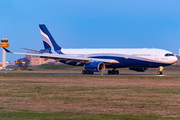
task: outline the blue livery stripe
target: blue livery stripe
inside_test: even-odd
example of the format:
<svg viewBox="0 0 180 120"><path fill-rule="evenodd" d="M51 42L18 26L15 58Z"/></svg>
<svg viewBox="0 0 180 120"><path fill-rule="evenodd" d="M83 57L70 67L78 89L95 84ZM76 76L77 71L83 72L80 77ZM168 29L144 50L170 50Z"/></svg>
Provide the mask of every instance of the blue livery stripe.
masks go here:
<svg viewBox="0 0 180 120"><path fill-rule="evenodd" d="M45 25L44 24L41 24L39 26L41 31L41 30L44 34L48 36L48 39L49 41L44 41L45 39L44 37L47 37L42 35L43 39L44 42L43 43L44 43L44 47L45 47L45 49L49 49L50 47L55 47L53 49L58 50L62 48L55 42L54 38L52 36ZM52 43L52 46L51 46ZM47 38L46 38L47 39ZM46 42L46 43L45 43ZM48 42L49 42L49 43ZM48 45L47 45L48 44ZM51 49L52 49L52 48Z"/></svg>

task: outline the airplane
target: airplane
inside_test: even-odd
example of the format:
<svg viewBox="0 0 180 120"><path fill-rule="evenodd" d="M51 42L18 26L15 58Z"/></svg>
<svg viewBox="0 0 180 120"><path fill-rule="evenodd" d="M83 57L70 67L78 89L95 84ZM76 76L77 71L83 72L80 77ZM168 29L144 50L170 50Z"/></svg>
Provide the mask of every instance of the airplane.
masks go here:
<svg viewBox="0 0 180 120"><path fill-rule="evenodd" d="M116 68L129 68L129 70L132 70L138 72L146 72L151 68L159 68L158 73L157 71L158 76L163 74L163 67L171 65L177 61L177 57L171 52L166 50L153 48L151 49L144 48L140 49L85 49L64 49L58 45L54 39L45 25L46 24L40 24L39 26L44 46L44 49L38 50L26 49L28 48L21 48L23 49L30 50L38 52L37 54L33 53L22 53L12 52L5 48L6 52L14 54L25 55L39 56L40 58L51 59L55 59L55 60L69 65L80 66L84 66L84 70L82 70L82 74L92 74L95 72L102 72L107 68L113 70L108 70L108 74L119 74L119 72Z"/></svg>

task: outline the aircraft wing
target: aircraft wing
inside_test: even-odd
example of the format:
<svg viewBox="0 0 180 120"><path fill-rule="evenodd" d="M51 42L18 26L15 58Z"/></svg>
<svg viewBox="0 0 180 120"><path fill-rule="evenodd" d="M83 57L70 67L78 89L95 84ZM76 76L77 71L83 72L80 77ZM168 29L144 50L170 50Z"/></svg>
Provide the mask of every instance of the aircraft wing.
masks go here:
<svg viewBox="0 0 180 120"><path fill-rule="evenodd" d="M42 53L44 52L36 50L25 48L19 47L17 47L21 49L34 51L37 52Z"/></svg>
<svg viewBox="0 0 180 120"><path fill-rule="evenodd" d="M8 50L5 48L2 49L6 50L6 52L14 54L25 55L39 56L39 57L52 59L61 60L73 61L74 60L79 62L90 63L88 62L93 62L97 61L102 62L106 64L110 64L119 63L119 62L113 59L105 59L93 58L81 57L75 56L71 56L63 54L55 54L43 53L39 54L31 53L22 53L12 52Z"/></svg>

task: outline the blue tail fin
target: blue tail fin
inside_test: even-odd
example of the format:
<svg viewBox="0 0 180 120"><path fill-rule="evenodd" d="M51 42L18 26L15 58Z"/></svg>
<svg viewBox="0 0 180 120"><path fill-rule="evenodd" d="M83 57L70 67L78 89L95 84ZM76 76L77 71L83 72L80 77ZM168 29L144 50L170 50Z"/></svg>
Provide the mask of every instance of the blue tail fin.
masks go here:
<svg viewBox="0 0 180 120"><path fill-rule="evenodd" d="M55 41L50 33L47 28L44 24L40 24L40 26L39 24L40 30L42 37L45 49L58 50L62 49L61 48Z"/></svg>

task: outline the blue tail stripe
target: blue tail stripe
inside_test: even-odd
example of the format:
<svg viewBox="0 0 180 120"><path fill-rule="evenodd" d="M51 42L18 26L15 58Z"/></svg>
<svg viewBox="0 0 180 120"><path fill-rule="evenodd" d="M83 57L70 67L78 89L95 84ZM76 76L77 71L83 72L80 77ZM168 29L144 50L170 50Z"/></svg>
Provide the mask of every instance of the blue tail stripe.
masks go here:
<svg viewBox="0 0 180 120"><path fill-rule="evenodd" d="M58 50L62 48L57 44L52 36L45 25L44 24L40 24L39 26L42 32L48 36L55 50ZM43 41L45 49L49 49L50 47L51 46L47 43Z"/></svg>
<svg viewBox="0 0 180 120"><path fill-rule="evenodd" d="M50 48L49 44L43 41L43 42L45 49L49 49Z"/></svg>

